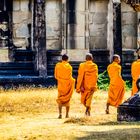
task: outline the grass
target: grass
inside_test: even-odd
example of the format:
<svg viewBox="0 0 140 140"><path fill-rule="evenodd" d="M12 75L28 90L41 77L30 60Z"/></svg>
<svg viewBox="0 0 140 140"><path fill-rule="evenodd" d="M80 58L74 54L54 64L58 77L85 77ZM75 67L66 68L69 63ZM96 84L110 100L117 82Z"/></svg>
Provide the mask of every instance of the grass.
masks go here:
<svg viewBox="0 0 140 140"><path fill-rule="evenodd" d="M107 98L107 91L102 91L100 90L95 93L93 97L92 108L91 113L92 117L85 117L84 114L85 108L80 103L80 95L75 92L74 93L71 101L70 118L66 119L64 118L65 114L65 110L63 107L63 119L57 119L58 113L56 101L57 95L57 89L53 88L46 89L44 88L23 88L15 90L0 90L0 140L60 140L87 140L91 139L96 140L113 140L111 139L118 140L139 140L140 136L140 122L117 122L116 117L117 113L115 108L111 107L111 114L107 115L105 113L105 106ZM125 95L125 100L131 95L129 90Z"/></svg>

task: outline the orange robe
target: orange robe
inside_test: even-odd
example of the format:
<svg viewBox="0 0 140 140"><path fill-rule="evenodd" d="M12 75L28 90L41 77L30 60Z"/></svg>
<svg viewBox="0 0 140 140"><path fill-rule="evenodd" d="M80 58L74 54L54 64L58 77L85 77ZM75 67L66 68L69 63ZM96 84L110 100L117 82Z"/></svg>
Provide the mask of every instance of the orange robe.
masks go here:
<svg viewBox="0 0 140 140"><path fill-rule="evenodd" d="M72 95L73 94L75 81L73 77L72 76L72 68L70 64L66 61L62 61L62 62L57 63L55 67L55 78L57 79L58 85L58 97L56 101L57 101L57 103L63 106L69 106L70 99Z"/></svg>
<svg viewBox="0 0 140 140"><path fill-rule="evenodd" d="M107 69L109 75L110 81L110 83L108 93L108 98L107 103L108 103L113 106L118 107L122 102L124 96L125 90L125 84L121 76L121 66L115 62L114 62L108 66Z"/></svg>
<svg viewBox="0 0 140 140"><path fill-rule="evenodd" d="M131 69L132 81L133 79L132 84L132 95L131 93L132 97L136 92L137 94L138 88L137 90L136 82L140 75L140 59L137 60L132 63Z"/></svg>
<svg viewBox="0 0 140 140"><path fill-rule="evenodd" d="M78 93L81 92L81 103L85 106L90 108L93 94L97 89L98 72L98 68L96 64L91 61L87 61L85 62L80 64L78 72L78 76L77 81L76 90Z"/></svg>

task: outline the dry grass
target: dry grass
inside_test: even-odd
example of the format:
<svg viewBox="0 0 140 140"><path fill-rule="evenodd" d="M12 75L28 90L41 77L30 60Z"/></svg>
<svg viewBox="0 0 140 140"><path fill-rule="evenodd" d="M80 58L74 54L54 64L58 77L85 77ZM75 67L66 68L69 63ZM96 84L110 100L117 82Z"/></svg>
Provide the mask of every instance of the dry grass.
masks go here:
<svg viewBox="0 0 140 140"><path fill-rule="evenodd" d="M87 140L91 139L96 140L113 140L111 139L118 140L140 140L140 123L136 123L118 122L116 120L116 109L112 107L111 110L111 114L107 115L104 113L107 96L107 92L103 91L99 91L95 93L93 99L91 117L85 117L84 112L85 108L80 104L80 95L74 92L71 102L70 118L68 119L62 118L64 119L57 119L58 113L56 101L57 95L57 91L55 88L45 89L38 88L34 89L30 88L22 89L15 90L10 90L6 91L0 90L0 140L60 140L75 140L73 139L82 140ZM130 92L125 93L125 98L128 98L130 96ZM65 116L65 109L63 109L63 116Z"/></svg>

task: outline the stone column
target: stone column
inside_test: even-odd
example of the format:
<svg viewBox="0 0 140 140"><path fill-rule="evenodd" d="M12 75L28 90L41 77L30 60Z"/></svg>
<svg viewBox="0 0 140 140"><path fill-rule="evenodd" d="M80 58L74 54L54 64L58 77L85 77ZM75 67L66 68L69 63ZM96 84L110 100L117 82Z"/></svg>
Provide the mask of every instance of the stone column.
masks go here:
<svg viewBox="0 0 140 140"><path fill-rule="evenodd" d="M88 51L89 52L88 46L87 44L89 43L86 43L88 38L88 24L86 24L86 20L88 20L88 13L85 12L88 12L88 0L66 0L66 32L65 39L66 41L65 46L63 51L62 49L62 53L67 53L70 61L84 61L85 59L85 55Z"/></svg>
<svg viewBox="0 0 140 140"><path fill-rule="evenodd" d="M110 54L110 62L111 62L113 54L114 54L113 43L114 45L113 34L113 5L112 0L109 0L108 7L108 11L107 22L108 20L107 25L107 49L109 50Z"/></svg>
<svg viewBox="0 0 140 140"><path fill-rule="evenodd" d="M108 48L110 51L110 61L111 61L113 54L117 54L121 56L119 57L122 57L122 36L121 21L121 4L120 0L110 0L108 6L108 23L107 38L107 42Z"/></svg>
<svg viewBox="0 0 140 140"><path fill-rule="evenodd" d="M46 47L46 30L45 13L45 0L34 0L34 7L33 20L34 20L33 24L34 22L33 29L34 27L33 32L33 45L35 52L35 67L36 71L40 72L39 73L39 76L42 77L46 77L47 75L47 64Z"/></svg>
<svg viewBox="0 0 140 140"><path fill-rule="evenodd" d="M121 2L118 0L114 0L113 3L113 25L114 23L113 27L113 31L114 45L114 53L119 55L122 56L122 35L121 20Z"/></svg>

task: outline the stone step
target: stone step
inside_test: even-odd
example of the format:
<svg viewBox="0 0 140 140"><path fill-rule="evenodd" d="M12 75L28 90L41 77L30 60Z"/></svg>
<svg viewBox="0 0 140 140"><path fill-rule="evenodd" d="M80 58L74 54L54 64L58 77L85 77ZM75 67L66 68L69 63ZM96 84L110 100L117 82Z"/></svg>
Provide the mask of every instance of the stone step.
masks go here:
<svg viewBox="0 0 140 140"><path fill-rule="evenodd" d="M48 85L48 87L52 85L52 86L56 85L56 81L53 76L49 76L45 78L40 77L36 76L20 76L22 77L18 76L0 76L0 86L3 86L5 88L11 88L11 87L13 88L15 86L19 86L17 87L22 86L34 86L32 85L37 86L43 86L47 87Z"/></svg>
<svg viewBox="0 0 140 140"><path fill-rule="evenodd" d="M11 70L9 69L14 70L28 69L34 69L34 67L33 63L29 62L7 62L3 63L0 63L0 70Z"/></svg>
<svg viewBox="0 0 140 140"><path fill-rule="evenodd" d="M6 75L4 76L11 75L16 75L20 76L29 75L38 75L38 73L33 70L0 70L0 76L3 75L3 76Z"/></svg>
<svg viewBox="0 0 140 140"><path fill-rule="evenodd" d="M33 51L31 50L15 50L13 51L13 55L14 61L18 62L16 61L27 61L25 62L29 61L33 61L34 59L34 55L35 55Z"/></svg>

